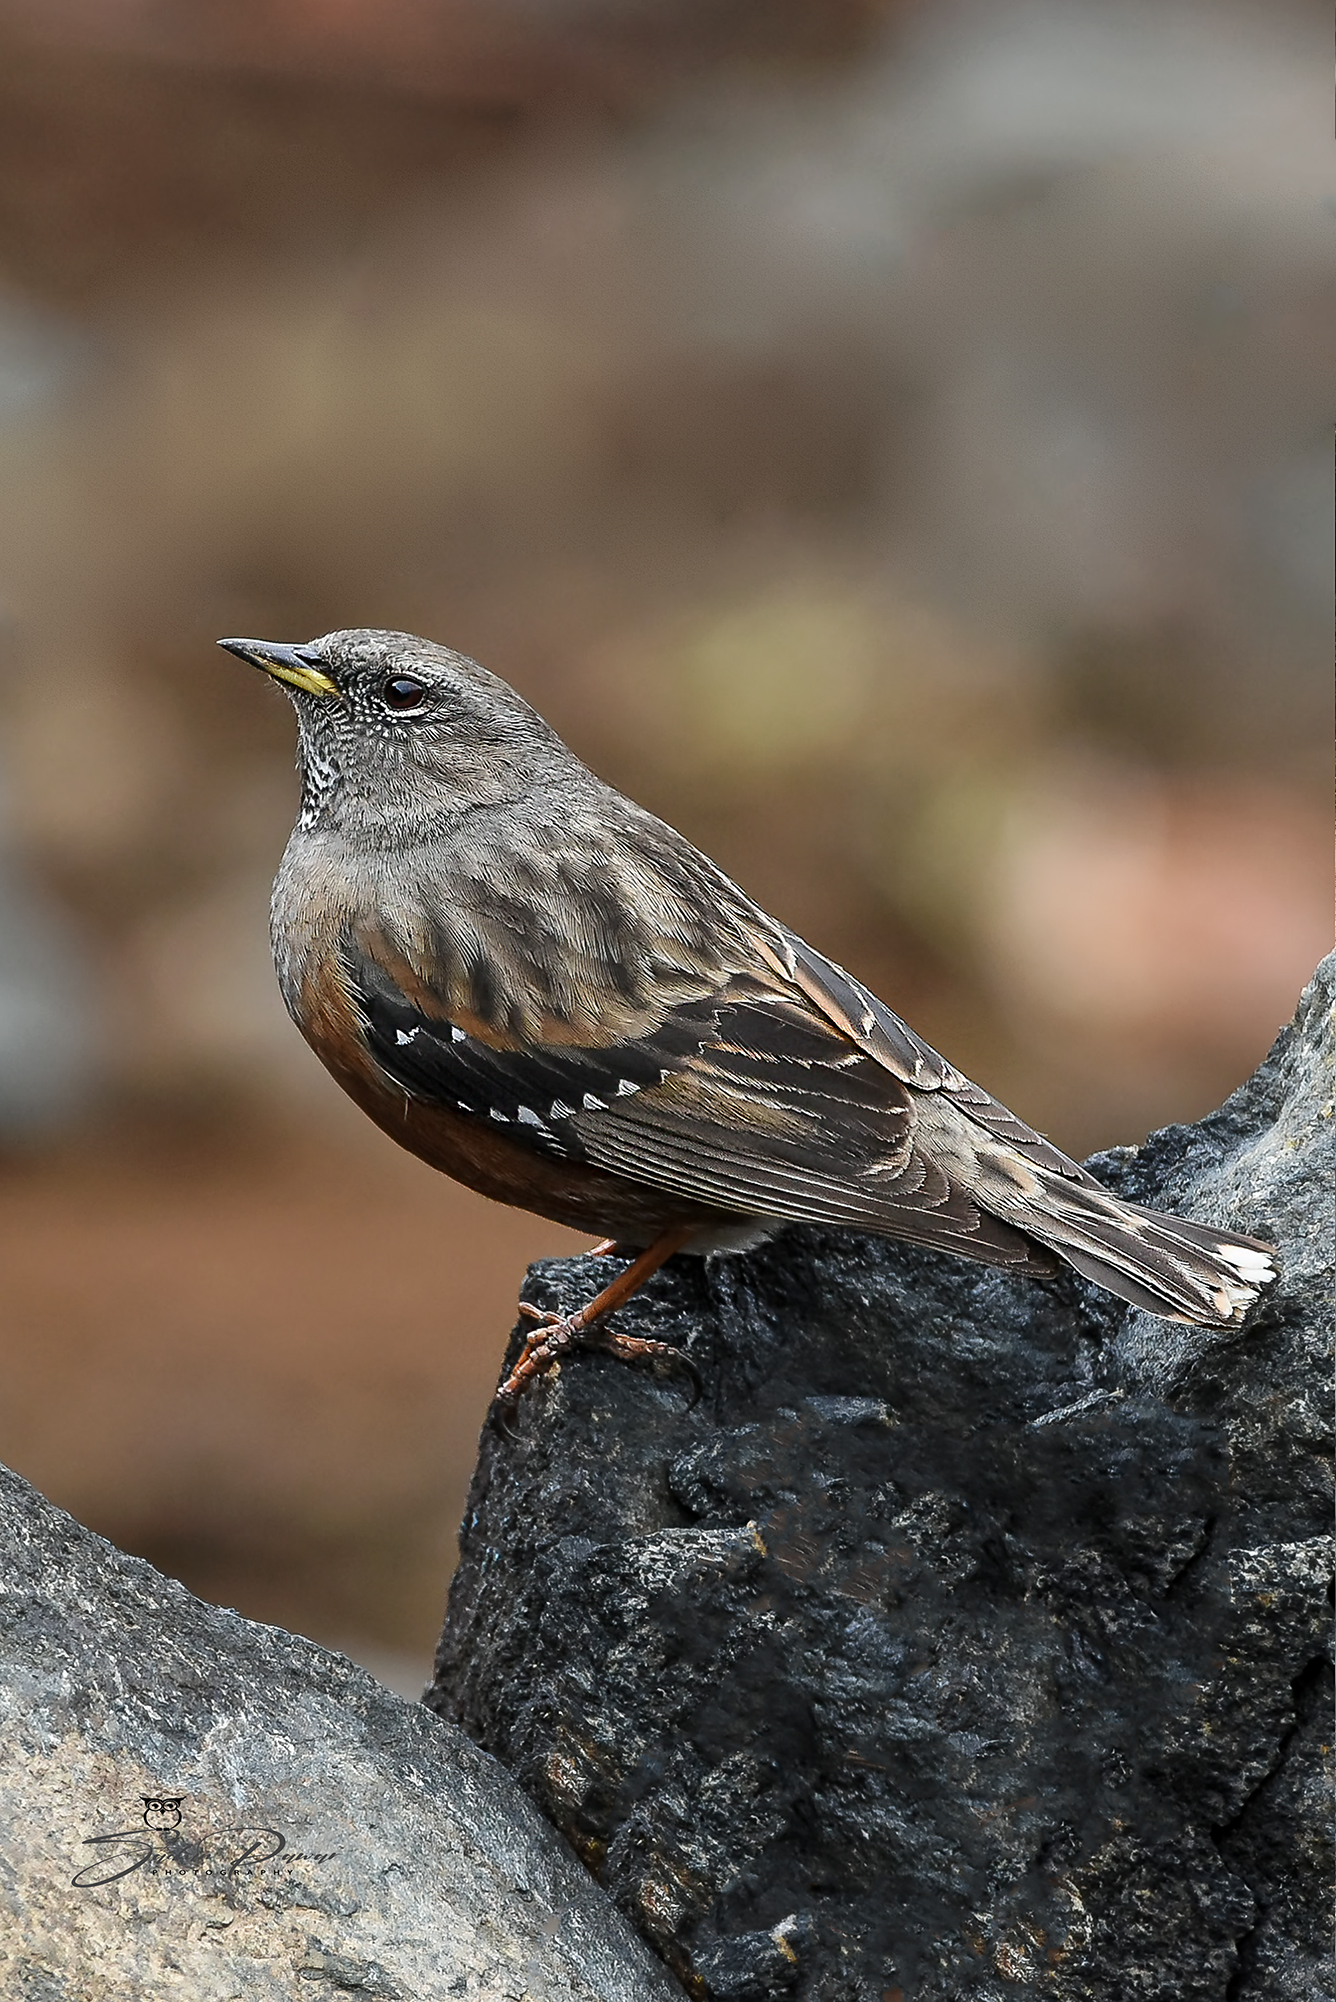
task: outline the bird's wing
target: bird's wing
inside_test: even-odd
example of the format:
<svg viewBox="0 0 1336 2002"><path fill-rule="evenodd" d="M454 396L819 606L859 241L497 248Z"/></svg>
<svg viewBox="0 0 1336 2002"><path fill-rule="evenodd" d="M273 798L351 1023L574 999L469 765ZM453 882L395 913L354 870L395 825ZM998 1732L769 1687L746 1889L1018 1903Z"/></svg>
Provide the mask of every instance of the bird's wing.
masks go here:
<svg viewBox="0 0 1336 2002"><path fill-rule="evenodd" d="M347 987L366 1047L385 1079L419 1103L495 1122L518 1144L556 1159L583 1159L583 1148L573 1124L576 1115L597 1112L654 1084L682 1066L713 1031L716 1011L712 994L668 1011L651 1032L630 1040L595 1046L552 1043L499 1044L475 1014L434 993L421 977L410 977L391 953L365 931L345 941L341 956Z"/></svg>
<svg viewBox="0 0 1336 2002"><path fill-rule="evenodd" d="M832 991L825 1007L817 1007L803 985L756 959L752 970L727 972L708 993L668 1006L652 1029L632 1040L591 1047L552 1044L499 1047L476 1024L452 1021L420 984L387 970L393 955L368 949L365 940L345 947L344 962L368 1047L385 1076L413 1099L500 1123L517 1143L554 1158L575 1159L727 1212L878 1230L1012 1267L1048 1270L1051 1263L1028 1239L975 1203L966 1178L938 1160L921 1127L921 1110L954 1073L885 1010L854 1038L842 1013L849 978L812 953L803 970L814 985L820 968ZM908 1048L922 1051L917 1087L902 1075Z"/></svg>
<svg viewBox="0 0 1336 2002"><path fill-rule="evenodd" d="M1050 1272L1050 1256L974 1199L972 1150L943 1133L931 1102L937 1094L914 1088L809 1005L807 998L735 981L721 998L716 1027L693 1056L661 1083L573 1121L587 1160L607 1170L736 1212L882 1232L1015 1269Z"/></svg>
<svg viewBox="0 0 1336 2002"><path fill-rule="evenodd" d="M875 1061L918 1091L940 1091L991 1136L1018 1150L1029 1164L1084 1185L1098 1186L1093 1177L935 1051L859 981L790 932L777 927L780 938L775 970L798 986L814 1008Z"/></svg>

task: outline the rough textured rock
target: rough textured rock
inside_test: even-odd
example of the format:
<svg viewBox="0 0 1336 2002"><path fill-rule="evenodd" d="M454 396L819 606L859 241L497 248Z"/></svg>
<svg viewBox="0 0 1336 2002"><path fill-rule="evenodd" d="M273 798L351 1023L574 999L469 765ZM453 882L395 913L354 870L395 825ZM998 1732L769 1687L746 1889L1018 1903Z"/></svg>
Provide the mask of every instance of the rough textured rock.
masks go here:
<svg viewBox="0 0 1336 2002"><path fill-rule="evenodd" d="M419 2002L667 2002L680 1991L500 1768L453 1729L385 1690L343 1658L211 1606L76 1524L12 1474L0 1471L4 1556L0 1593L0 1995L15 2002L297 2002L344 1994Z"/></svg>
<svg viewBox="0 0 1336 2002"><path fill-rule="evenodd" d="M687 1341L707 1389L692 1411L680 1377L654 1377L594 1355L573 1360L521 1407L515 1439L486 1438L430 1702L502 1758L692 1992L725 2001L922 2002L1035 1993L1089 2002L1304 2002L1330 1993L1328 1731L1331 1184L1328 961L1261 1070L1214 1115L1094 1164L1126 1195L1257 1233L1282 1248L1285 1278L1243 1333L1224 1339L1128 1310L1072 1275L1043 1288L900 1245L805 1229L713 1268L676 1260L622 1316L627 1331ZM590 1296L605 1268L586 1259L535 1267L530 1297L565 1309Z"/></svg>

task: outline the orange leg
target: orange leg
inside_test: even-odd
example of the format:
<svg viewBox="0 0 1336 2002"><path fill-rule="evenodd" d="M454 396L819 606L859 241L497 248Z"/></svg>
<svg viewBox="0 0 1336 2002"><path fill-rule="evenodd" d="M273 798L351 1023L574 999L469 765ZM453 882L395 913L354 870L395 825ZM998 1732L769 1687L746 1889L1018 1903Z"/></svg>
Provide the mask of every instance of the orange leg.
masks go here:
<svg viewBox="0 0 1336 2002"><path fill-rule="evenodd" d="M567 1317L520 1302L520 1313L540 1324L528 1338L514 1368L496 1392L495 1406L503 1416L513 1410L529 1384L576 1347L600 1348L626 1359L670 1358L696 1375L680 1349L671 1344L621 1335L596 1325L633 1296L659 1268L694 1234L696 1226L682 1225L664 1233L582 1309ZM600 1253L613 1248L613 1240L596 1248Z"/></svg>

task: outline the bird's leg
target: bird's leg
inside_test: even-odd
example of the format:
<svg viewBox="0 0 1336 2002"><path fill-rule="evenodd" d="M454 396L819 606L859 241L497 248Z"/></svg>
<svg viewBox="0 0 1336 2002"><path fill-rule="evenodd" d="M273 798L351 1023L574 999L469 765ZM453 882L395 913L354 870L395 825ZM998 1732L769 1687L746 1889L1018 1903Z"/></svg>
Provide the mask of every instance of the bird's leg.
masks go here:
<svg viewBox="0 0 1336 2002"><path fill-rule="evenodd" d="M520 1302L520 1313L540 1324L527 1339L517 1362L496 1393L495 1406L503 1415L513 1410L528 1385L576 1347L600 1348L626 1359L670 1358L695 1376L694 1369L675 1345L618 1334L597 1324L632 1297L660 1267L695 1233L696 1225L682 1225L666 1231L584 1307L567 1317ZM614 1240L598 1247L600 1253L612 1248Z"/></svg>

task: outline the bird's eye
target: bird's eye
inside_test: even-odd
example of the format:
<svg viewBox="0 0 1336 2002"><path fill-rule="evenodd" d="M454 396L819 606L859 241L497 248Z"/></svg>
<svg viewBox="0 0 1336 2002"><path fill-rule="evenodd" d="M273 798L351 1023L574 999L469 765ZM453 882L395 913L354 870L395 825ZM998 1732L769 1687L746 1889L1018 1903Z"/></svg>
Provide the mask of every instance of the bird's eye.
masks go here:
<svg viewBox="0 0 1336 2002"><path fill-rule="evenodd" d="M389 710L400 712L408 712L421 707L428 695L428 686L413 676L402 675L386 678L381 691L382 699Z"/></svg>

